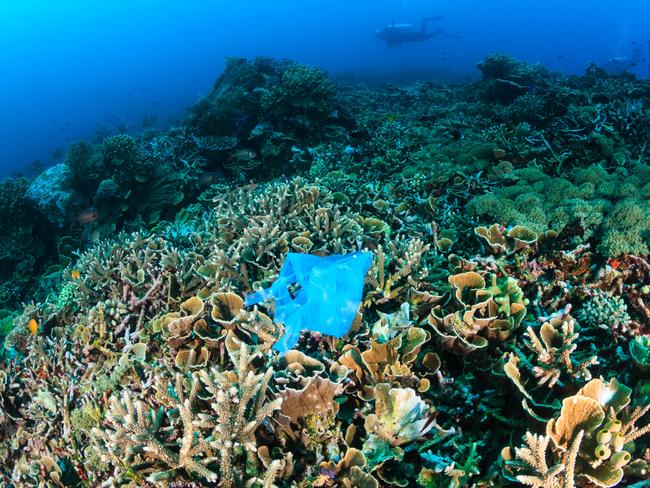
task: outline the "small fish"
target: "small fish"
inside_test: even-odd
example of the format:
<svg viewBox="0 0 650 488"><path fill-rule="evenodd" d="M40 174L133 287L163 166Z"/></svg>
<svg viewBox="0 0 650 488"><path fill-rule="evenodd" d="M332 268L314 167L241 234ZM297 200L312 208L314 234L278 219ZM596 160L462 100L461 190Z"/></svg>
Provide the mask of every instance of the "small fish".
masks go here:
<svg viewBox="0 0 650 488"><path fill-rule="evenodd" d="M255 151L251 149L241 149L231 154L230 157L231 160L235 160L245 162L253 160L257 155Z"/></svg>
<svg viewBox="0 0 650 488"><path fill-rule="evenodd" d="M70 273L71 278L75 280L79 280L81 275L79 271L75 269L72 269Z"/></svg>
<svg viewBox="0 0 650 488"><path fill-rule="evenodd" d="M200 187L207 187L218 182L220 178L220 174L216 172L205 172L199 176L198 182Z"/></svg>
<svg viewBox="0 0 650 488"><path fill-rule="evenodd" d="M30 332L34 337L38 334L38 330L39 326L38 321L33 318L29 320L28 324L28 328Z"/></svg>
<svg viewBox="0 0 650 488"><path fill-rule="evenodd" d="M97 220L99 216L98 210L94 208L89 208L78 212L76 219L77 223L82 226L89 224Z"/></svg>

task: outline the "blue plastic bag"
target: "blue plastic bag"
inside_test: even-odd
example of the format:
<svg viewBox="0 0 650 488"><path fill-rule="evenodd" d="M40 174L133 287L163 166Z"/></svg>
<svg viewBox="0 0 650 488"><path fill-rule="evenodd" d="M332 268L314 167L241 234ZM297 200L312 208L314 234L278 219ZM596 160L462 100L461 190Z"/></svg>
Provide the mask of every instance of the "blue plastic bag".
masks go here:
<svg viewBox="0 0 650 488"><path fill-rule="evenodd" d="M275 322L285 324L285 333L272 348L283 353L295 346L303 329L307 329L340 338L347 333L355 317L361 301L365 276L372 262L372 255L368 252L356 252L351 254L322 257L306 254L288 253L277 280L269 288L247 295L245 299L246 306L250 306L271 298L275 301Z"/></svg>

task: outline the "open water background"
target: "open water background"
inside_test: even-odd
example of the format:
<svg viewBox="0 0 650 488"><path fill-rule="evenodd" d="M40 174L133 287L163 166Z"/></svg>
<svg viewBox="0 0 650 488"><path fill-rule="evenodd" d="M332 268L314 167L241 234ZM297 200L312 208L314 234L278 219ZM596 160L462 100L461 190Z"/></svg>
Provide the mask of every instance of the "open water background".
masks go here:
<svg viewBox="0 0 650 488"><path fill-rule="evenodd" d="M591 61L617 69L608 59L617 58L640 77L650 75L650 1L640 0L545 0L436 0L182 0L4 0L0 6L0 177L24 170L35 161L46 166L59 162L70 143L80 139L94 140L118 132L138 133L146 116L154 127L164 127L183 117L187 108L208 92L228 56L272 56L320 66L333 74L372 73L391 78L405 72L450 81L469 80L477 76L476 63L491 52L504 52L525 61L538 62L557 72L581 73ZM419 24L422 16L446 16L435 26L462 38L437 37L425 43L389 48L374 36L375 30L392 22Z"/></svg>

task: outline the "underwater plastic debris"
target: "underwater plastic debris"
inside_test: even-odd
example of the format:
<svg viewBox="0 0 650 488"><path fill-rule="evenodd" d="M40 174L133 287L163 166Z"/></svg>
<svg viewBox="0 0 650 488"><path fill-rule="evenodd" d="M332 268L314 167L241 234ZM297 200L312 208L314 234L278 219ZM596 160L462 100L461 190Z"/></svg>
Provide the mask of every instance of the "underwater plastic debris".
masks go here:
<svg viewBox="0 0 650 488"><path fill-rule="evenodd" d="M269 299L275 299L275 312L274 321L285 324L285 333L272 348L282 353L294 347L300 336L300 330L307 329L339 338L347 333L355 317L361 301L365 276L372 262L372 255L368 252L357 252L349 254L322 257L306 254L288 253L277 280L269 288L247 295L245 301L247 307Z"/></svg>

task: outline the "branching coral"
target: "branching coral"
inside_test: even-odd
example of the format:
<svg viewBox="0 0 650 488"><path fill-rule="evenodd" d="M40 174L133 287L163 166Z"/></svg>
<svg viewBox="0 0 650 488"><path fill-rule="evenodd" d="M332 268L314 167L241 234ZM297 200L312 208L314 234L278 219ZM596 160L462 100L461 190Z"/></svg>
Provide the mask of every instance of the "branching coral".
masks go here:
<svg viewBox="0 0 650 488"><path fill-rule="evenodd" d="M174 475L176 471L181 469L208 481L215 481L219 478L216 473L206 468L207 461L201 462L196 460L197 457L206 457L212 453L204 441L195 441L195 429L190 411L191 406L190 399L177 406L183 426L182 444L177 452L166 446L172 440L160 441L165 438L161 429L164 418L164 411L148 409L142 401L133 401L128 392L124 392L122 400L112 397L110 409L107 414L107 421L114 430L105 433L97 429L96 434L107 447L111 461L129 470L131 465L136 465L138 470L145 474L154 471L149 481L161 481ZM136 458L137 453L143 453L143 459Z"/></svg>
<svg viewBox="0 0 650 488"><path fill-rule="evenodd" d="M601 290L595 290L593 296L586 300L582 307L576 314L577 321L586 327L601 328L612 332L617 335L627 333L630 321L630 317L627 312L627 306L621 297L613 297Z"/></svg>
<svg viewBox="0 0 650 488"><path fill-rule="evenodd" d="M255 374L251 365L247 346L242 346L236 366L236 374L232 372L223 373L215 370L199 372L201 380L212 397L212 414L199 414L198 427L209 431L209 446L219 454L219 465L224 486L235 485L234 480L240 477L233 466L237 453L242 450L251 455L257 448L255 433L260 424L281 407L282 399L278 398L271 401L266 400L266 391L273 372L270 368L263 374Z"/></svg>
<svg viewBox="0 0 650 488"><path fill-rule="evenodd" d="M160 482L173 479L182 471L209 482L220 481L223 486L236 486L243 474L238 472L236 459L243 454L251 455L257 450L256 430L282 403L281 397L268 401L265 394L273 371L269 368L265 373L255 374L247 347L241 346L234 371L222 372L215 368L200 370L186 377L177 374L172 382L160 384L158 388L158 406L134 400L133 394L125 390L120 398L113 396L106 419L106 427L92 429L99 444L106 449L105 457L121 469L121 476Z"/></svg>
<svg viewBox="0 0 650 488"><path fill-rule="evenodd" d="M502 450L502 458L505 464L506 477L511 477L510 473L517 473L513 479L533 488L558 488L574 486L575 466L578 448L584 434L579 433L565 457L561 462L553 463L549 467L549 460L548 447L551 440L549 436L537 435L527 432L524 439L525 447L514 448L514 456L509 447Z"/></svg>
<svg viewBox="0 0 650 488"><path fill-rule="evenodd" d="M357 215L333 201L331 194L322 187L307 184L304 180L296 179L290 182L281 182L258 187L250 186L224 192L215 198L215 209L208 226L216 237L215 248L205 265L200 270L202 276L218 287L241 286L250 289L254 283L266 283L280 269L284 256L299 239L308 240L311 253L326 254L356 249L358 236L362 232Z"/></svg>
<svg viewBox="0 0 650 488"><path fill-rule="evenodd" d="M373 260L374 264L370 271L368 280L371 289L366 296L367 303L381 304L387 302L407 302L412 290L418 290L426 279L428 274L425 259L429 246L419 239L411 240L402 237L392 240L386 250L381 246L376 249L377 259Z"/></svg>

